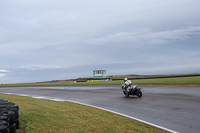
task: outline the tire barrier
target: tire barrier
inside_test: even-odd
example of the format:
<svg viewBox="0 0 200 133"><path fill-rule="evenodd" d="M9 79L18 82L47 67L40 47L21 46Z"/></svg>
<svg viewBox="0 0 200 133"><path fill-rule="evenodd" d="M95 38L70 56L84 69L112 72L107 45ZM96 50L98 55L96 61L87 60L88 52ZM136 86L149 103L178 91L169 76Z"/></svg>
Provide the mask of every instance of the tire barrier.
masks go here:
<svg viewBox="0 0 200 133"><path fill-rule="evenodd" d="M19 112L19 106L14 104L14 103L11 102L3 99L0 99L0 133L16 133L16 130L19 129L19 115L18 110Z"/></svg>

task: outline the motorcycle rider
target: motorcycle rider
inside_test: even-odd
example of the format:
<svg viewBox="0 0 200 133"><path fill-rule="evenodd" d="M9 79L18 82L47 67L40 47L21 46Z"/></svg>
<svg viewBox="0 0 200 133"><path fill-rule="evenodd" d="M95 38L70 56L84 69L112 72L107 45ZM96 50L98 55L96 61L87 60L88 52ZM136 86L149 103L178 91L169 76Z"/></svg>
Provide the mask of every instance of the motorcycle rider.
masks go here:
<svg viewBox="0 0 200 133"><path fill-rule="evenodd" d="M127 79L129 78L124 78L124 83L122 85L122 89L123 89L128 93L129 92L131 88L131 87L129 86L134 84L129 80Z"/></svg>

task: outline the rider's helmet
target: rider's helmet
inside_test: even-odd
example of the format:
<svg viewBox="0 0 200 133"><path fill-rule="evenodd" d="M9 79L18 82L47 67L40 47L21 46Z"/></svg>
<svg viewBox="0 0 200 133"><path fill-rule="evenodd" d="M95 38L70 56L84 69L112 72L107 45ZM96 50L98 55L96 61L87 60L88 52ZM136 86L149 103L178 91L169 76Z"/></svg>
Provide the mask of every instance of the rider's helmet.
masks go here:
<svg viewBox="0 0 200 133"><path fill-rule="evenodd" d="M124 82L125 82L129 79L126 78L124 78Z"/></svg>

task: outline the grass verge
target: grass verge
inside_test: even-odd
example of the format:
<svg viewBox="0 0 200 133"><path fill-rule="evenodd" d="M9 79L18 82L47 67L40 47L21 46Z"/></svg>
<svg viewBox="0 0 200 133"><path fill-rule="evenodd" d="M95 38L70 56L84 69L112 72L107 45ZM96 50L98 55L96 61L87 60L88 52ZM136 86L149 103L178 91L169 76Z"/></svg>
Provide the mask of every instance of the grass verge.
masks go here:
<svg viewBox="0 0 200 133"><path fill-rule="evenodd" d="M19 106L20 110L19 109L20 123L20 129L16 132L21 133L36 133L34 132L41 133L80 133L78 132L84 133L95 132L102 133L109 132L116 133L114 132L127 133L138 132L143 133L147 133L153 132L162 133L166 132L161 130L147 125L131 119L123 117L122 116L105 111L91 107L86 106L68 102L63 102L53 101L41 99L36 99L28 97L4 94L0 94L0 98L5 99L11 101Z"/></svg>

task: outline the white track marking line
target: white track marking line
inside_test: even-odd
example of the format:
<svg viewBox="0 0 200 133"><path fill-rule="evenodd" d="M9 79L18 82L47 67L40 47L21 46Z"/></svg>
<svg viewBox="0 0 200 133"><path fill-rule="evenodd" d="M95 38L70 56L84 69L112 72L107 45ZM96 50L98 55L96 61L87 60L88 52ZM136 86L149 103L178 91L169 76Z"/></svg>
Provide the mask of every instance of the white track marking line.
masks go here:
<svg viewBox="0 0 200 133"><path fill-rule="evenodd" d="M87 104L83 103L70 100L63 99L59 99L54 97L38 96L34 95L21 94L13 93L3 93L5 94L9 94L22 96L26 96L34 98L43 99L55 101L65 101L79 104L87 106L92 107L106 111L120 115L124 117L125 117L138 121L151 126L155 127L168 132L175 133L179 133L177 132L172 130L158 125L142 120L134 117L130 116L117 112L103 108Z"/></svg>

